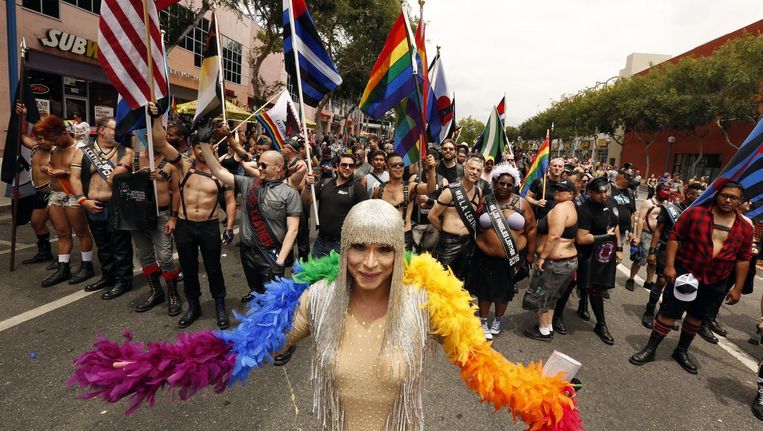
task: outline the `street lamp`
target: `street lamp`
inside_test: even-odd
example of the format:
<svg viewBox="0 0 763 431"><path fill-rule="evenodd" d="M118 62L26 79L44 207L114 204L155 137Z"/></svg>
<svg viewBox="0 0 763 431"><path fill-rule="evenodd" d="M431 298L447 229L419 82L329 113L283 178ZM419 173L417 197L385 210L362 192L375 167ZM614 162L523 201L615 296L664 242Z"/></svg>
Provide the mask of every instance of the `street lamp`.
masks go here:
<svg viewBox="0 0 763 431"><path fill-rule="evenodd" d="M668 142L668 149L667 154L664 165L664 171L662 172L669 172L669 168L668 170L670 159L671 157L673 144L675 143L676 139L674 136L669 136L667 140Z"/></svg>

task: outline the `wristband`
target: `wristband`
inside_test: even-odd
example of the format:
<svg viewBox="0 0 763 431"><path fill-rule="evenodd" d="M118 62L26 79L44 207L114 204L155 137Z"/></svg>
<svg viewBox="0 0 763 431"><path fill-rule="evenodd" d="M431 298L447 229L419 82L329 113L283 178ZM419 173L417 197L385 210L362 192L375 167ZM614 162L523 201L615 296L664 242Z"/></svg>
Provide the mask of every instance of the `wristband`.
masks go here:
<svg viewBox="0 0 763 431"><path fill-rule="evenodd" d="M656 249L652 247L651 246L648 250L648 254L656 254Z"/></svg>
<svg viewBox="0 0 763 431"><path fill-rule="evenodd" d="M83 194L78 194L74 196L76 197L75 198L79 199L85 197L85 195Z"/></svg>
<svg viewBox="0 0 763 431"><path fill-rule="evenodd" d="M616 246L616 252L621 252L623 251L623 247L622 246L618 246L617 248Z"/></svg>
<svg viewBox="0 0 763 431"><path fill-rule="evenodd" d="M171 210L169 213L169 217L173 218L171 217L177 218L178 216L178 211Z"/></svg>
<svg viewBox="0 0 763 431"><path fill-rule="evenodd" d="M171 164L174 164L181 160L182 156L183 155L179 152L178 151L177 157L171 160L166 161Z"/></svg>
<svg viewBox="0 0 763 431"><path fill-rule="evenodd" d="M435 202L436 201L432 198L428 198L427 200L427 204L431 206L434 206Z"/></svg>
<svg viewBox="0 0 763 431"><path fill-rule="evenodd" d="M77 203L78 205L82 205L84 202L88 200L87 197L83 197L85 196L78 198Z"/></svg>

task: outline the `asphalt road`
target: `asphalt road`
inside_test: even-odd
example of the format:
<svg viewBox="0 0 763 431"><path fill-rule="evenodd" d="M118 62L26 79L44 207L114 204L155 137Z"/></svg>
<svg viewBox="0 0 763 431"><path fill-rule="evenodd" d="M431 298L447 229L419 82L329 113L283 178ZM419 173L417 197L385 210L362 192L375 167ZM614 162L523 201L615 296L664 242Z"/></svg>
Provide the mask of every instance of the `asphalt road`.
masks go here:
<svg viewBox="0 0 763 431"><path fill-rule="evenodd" d="M103 302L97 294L81 294L81 286L59 285L43 290L38 282L47 275L43 264L19 267L9 273L10 214L0 211L0 314L0 430L130 430L153 429L316 430L320 428L312 411L312 393L309 377L309 342L299 348L291 362L283 368L268 366L253 372L246 384L238 384L221 394L203 393L184 403L161 394L156 407L125 417L126 402L114 405L77 399L78 391L65 385L72 369L71 361L93 345L97 333L115 339L129 328L137 340L171 340L177 335L176 318L169 318L163 305L141 315L133 312L134 303L146 292L145 283L136 275L136 290L117 299ZM521 310L521 295L510 304L503 333L495 338L493 347L511 360L525 363L547 358L555 348L583 362L579 376L586 386L577 398L587 430L744 430L763 429L763 424L752 416L749 405L755 393L754 365L763 355L763 348L746 343L758 319L762 282L758 279L755 292L733 307L723 306L718 320L730 331L721 348L697 337L689 353L701 369L696 377L685 372L669 357L679 335L674 331L658 350L657 361L640 368L630 365L627 358L645 344L650 332L641 326L640 317L649 294L641 288L632 293L619 286L605 304L609 328L616 341L614 346L604 345L592 331L593 324L579 319L570 305L565 315L570 335L557 335L551 344L530 340L520 334L534 320L531 314ZM439 430L522 429L505 410L496 413L462 385L457 369L440 352L429 371L428 386L424 396L426 428ZM222 259L227 288L229 308L243 310L237 299L247 291L236 248L226 246ZM28 226L20 228L17 262L34 254L34 236ZM207 292L202 298L203 316L191 330L214 328L213 302ZM620 271L617 282L622 286L626 277Z"/></svg>

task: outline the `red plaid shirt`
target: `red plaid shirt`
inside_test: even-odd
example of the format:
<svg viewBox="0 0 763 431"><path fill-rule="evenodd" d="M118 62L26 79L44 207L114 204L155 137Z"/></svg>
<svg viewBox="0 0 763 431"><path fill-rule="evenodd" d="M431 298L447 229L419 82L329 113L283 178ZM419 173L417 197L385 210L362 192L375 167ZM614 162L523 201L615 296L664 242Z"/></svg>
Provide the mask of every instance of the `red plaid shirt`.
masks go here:
<svg viewBox="0 0 763 431"><path fill-rule="evenodd" d="M677 222L669 238L679 242L676 260L699 280L705 284L712 284L727 278L733 270L737 261L747 261L751 260L753 230L752 226L737 211L737 217L720 251L716 257L712 258L713 248L712 234L714 222L711 209L713 205L692 207L683 212Z"/></svg>

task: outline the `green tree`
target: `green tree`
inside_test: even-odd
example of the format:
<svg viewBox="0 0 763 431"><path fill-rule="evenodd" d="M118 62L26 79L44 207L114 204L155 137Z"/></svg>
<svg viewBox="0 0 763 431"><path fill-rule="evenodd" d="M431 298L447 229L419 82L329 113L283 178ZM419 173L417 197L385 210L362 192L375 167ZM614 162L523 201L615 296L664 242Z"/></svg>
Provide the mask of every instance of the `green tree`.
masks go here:
<svg viewBox="0 0 763 431"><path fill-rule="evenodd" d="M484 129L484 123L469 116L458 121L457 126L459 130L458 137L458 143L465 142L471 146L475 143L477 139L481 134Z"/></svg>

